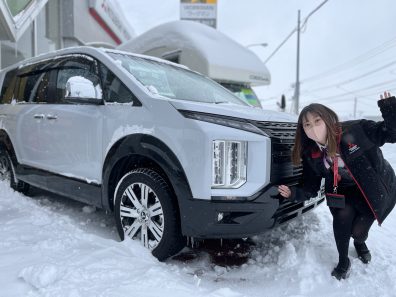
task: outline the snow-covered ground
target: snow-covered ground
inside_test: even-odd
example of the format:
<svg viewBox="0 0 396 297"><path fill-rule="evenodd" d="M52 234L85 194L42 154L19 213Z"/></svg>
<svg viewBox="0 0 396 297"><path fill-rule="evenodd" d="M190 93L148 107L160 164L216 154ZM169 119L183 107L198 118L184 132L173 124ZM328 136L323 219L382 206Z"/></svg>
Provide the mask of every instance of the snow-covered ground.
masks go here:
<svg viewBox="0 0 396 297"><path fill-rule="evenodd" d="M330 271L336 263L337 256L328 208L323 204L313 212L273 231L255 238L244 264L221 266L221 257L217 260L215 252L207 252L208 248L186 249L182 259L173 259L161 264L154 258L137 242L129 240L119 243L111 215L83 204L37 191L29 198L13 191L4 183L0 183L0 297L24 296L67 296L71 297L104 296L203 296L224 297L259 296L396 296L396 210L391 214L381 227L374 225L367 244L372 251L373 259L369 265L362 264L357 258L351 244L350 253L353 265L350 278L340 282L330 277ZM383 150L386 157L396 169L396 145L387 144ZM232 262L232 256L224 260Z"/></svg>

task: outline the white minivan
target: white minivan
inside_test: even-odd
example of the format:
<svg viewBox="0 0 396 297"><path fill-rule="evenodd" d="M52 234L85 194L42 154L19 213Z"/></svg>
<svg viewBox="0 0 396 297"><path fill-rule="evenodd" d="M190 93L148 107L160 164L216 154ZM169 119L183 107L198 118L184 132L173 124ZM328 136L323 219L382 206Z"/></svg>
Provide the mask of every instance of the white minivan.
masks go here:
<svg viewBox="0 0 396 297"><path fill-rule="evenodd" d="M294 185L300 182L302 168L292 166L290 156L296 127L295 118L287 114L253 108L217 83L183 66L156 58L112 50L87 47L76 47L45 54L6 68L0 72L0 178L10 180L11 188L26 193L31 185L81 201L113 212L120 237L128 236L141 241L158 259L163 260L177 253L186 243L186 238L241 238L260 233L306 212L322 202L321 198L305 203L284 202L279 196L276 185L281 184Z"/></svg>

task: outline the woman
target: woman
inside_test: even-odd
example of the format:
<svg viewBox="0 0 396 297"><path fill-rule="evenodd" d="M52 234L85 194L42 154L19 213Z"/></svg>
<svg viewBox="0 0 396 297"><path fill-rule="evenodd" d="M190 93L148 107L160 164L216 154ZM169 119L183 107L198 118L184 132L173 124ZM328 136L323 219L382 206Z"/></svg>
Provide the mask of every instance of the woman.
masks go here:
<svg viewBox="0 0 396 297"><path fill-rule="evenodd" d="M348 255L350 237L354 237L354 243L359 259L366 264L371 261L371 254L365 242L370 228L375 219L380 226L394 206L396 201L396 176L390 164L385 160L379 147L387 143L396 143L396 98L386 91L378 102L384 121L376 122L362 119L340 123L336 114L324 105L318 104L312 104L304 108L299 116L292 156L293 163L303 165L302 187L290 187L282 184L278 188L280 195L294 201L302 201L316 196L321 184L321 179L325 177L325 190L327 203L333 218L333 230L339 257L338 265L333 269L331 275L340 280L348 277L351 265Z"/></svg>

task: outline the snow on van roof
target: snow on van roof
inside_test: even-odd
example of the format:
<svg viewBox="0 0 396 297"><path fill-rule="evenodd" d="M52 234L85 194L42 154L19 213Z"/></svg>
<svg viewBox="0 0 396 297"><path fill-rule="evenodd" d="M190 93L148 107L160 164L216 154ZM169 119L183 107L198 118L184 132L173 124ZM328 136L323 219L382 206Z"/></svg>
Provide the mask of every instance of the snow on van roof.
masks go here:
<svg viewBox="0 0 396 297"><path fill-rule="evenodd" d="M154 61L167 64L181 68L185 69L189 69L187 66L172 62L164 59L146 55L128 52L128 51L123 50L107 49L107 48L103 50L107 53L111 53L120 54L138 57Z"/></svg>
<svg viewBox="0 0 396 297"><path fill-rule="evenodd" d="M230 38L224 34L208 26L198 23L190 21L173 21L158 26L125 43L120 45L117 49L137 53L161 57L174 53L179 55L179 62L193 70L200 72L216 80L244 82L254 85L264 85L270 83L270 74L264 63L250 50Z"/></svg>
<svg viewBox="0 0 396 297"><path fill-rule="evenodd" d="M95 53L104 53L102 54L113 53L124 54L138 57L158 62L163 63L169 64L184 69L189 69L186 66L178 64L162 59L150 56L139 54L134 54L129 52L118 50L103 48L99 48L88 46L76 46L40 54L34 57L29 58L18 62L5 68L1 69L1 72L6 72L10 69L23 67L35 64L41 62L49 61L68 56L84 57L90 59L92 59L91 55L95 56Z"/></svg>

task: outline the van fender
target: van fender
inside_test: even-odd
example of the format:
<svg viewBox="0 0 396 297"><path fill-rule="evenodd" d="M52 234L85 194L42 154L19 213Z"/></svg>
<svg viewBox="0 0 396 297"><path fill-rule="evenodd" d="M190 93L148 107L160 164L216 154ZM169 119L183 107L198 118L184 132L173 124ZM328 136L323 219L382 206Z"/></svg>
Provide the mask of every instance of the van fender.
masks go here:
<svg viewBox="0 0 396 297"><path fill-rule="evenodd" d="M151 160L156 166L160 167L169 182L170 182L177 199L180 211L181 205L185 199L192 199L192 194L190 186L184 170L180 162L177 157L169 147L165 143L151 135L143 134L132 134L134 135L129 135L119 140L111 147L106 156L103 167L102 176L102 204L105 209L112 210L113 206L110 201L113 201L113 197L108 197L114 195L110 186L110 177L114 167L122 158L134 158L138 159L143 157L147 160Z"/></svg>

